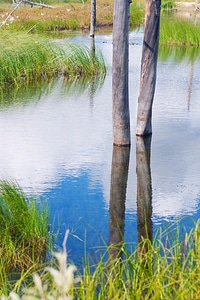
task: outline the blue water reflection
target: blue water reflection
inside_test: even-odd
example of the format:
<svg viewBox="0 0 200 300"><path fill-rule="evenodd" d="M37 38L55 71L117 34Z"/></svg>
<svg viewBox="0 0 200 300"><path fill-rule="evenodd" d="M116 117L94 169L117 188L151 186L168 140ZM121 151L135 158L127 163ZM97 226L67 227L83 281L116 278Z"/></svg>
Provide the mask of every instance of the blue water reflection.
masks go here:
<svg viewBox="0 0 200 300"><path fill-rule="evenodd" d="M70 229L68 244L69 256L75 263L80 264L86 250L95 261L103 246L109 243L109 225L110 215L109 210L112 155L112 100L111 73L109 70L104 85L91 96L89 87L78 92L75 88L68 91L64 88L61 78L48 92L41 92L39 96L31 96L31 100L24 103L0 108L0 138L2 146L0 152L0 178L15 178L26 192L48 200L50 208L51 223L55 230L59 226L61 231L55 242L57 246L61 246L65 230ZM194 225L191 217L196 221L200 216L200 161L199 157L200 149L200 124L199 120L200 110L199 102L200 86L200 63L198 59L192 63L186 59L178 62L171 56L166 60L159 60L156 90L153 112L153 133L151 145L152 211L154 233L158 228L176 224L177 220L184 217L181 222L185 227ZM137 190L135 129L137 102L139 91L140 63L141 58L142 36L142 31L135 31L130 34L130 99L132 142L125 205L125 223L124 240L129 243L137 243ZM96 35L96 46L101 49L111 71L112 55L112 35ZM73 41L89 45L89 37L79 37L73 38Z"/></svg>

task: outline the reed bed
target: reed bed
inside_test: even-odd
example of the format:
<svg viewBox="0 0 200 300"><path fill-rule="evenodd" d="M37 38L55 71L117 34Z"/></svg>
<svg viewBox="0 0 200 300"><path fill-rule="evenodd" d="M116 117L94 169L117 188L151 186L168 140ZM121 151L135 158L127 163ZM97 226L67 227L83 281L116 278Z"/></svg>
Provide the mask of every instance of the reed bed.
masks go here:
<svg viewBox="0 0 200 300"><path fill-rule="evenodd" d="M1 278L5 272L9 272L15 270L21 270L25 268L29 268L35 262L42 261L46 254L47 246L50 242L49 229L49 214L47 205L39 205L36 200L27 198L22 190L18 185L18 184L12 181L1 181L0 184L0 275L1 273L0 281L1 283Z"/></svg>
<svg viewBox="0 0 200 300"><path fill-rule="evenodd" d="M137 299L187 299L191 299L196 300L200 298L200 230L198 221L195 226L189 233L185 233L184 238L180 239L180 229L176 228L176 234L170 234L170 230L156 232L153 242L144 238L132 253L128 251L126 245L121 245L119 249L118 244L114 246L120 250L117 255L113 257L113 246L108 247L100 259L97 265L92 265L90 261L86 260L83 267L83 272L78 274L74 266L67 264L67 252L57 253L58 265L50 268L46 268L40 276L33 275L33 282L30 287L25 280L23 285L26 289L20 290L18 284L18 294L21 298L15 294L11 293L15 296L8 299L59 299L53 295L59 295L60 299L77 299L85 299L89 300L98 299L112 299L117 300L126 299L130 300ZM59 262L62 258L62 263Z"/></svg>
<svg viewBox="0 0 200 300"><path fill-rule="evenodd" d="M0 39L1 43L0 54L0 62L1 66L0 73L0 83L1 89L8 89L9 86L17 86L21 84L28 84L49 78L56 77L63 75L69 78L93 77L98 76L105 76L106 70L104 59L100 52L96 50L95 55L91 53L90 49L84 46L70 44L52 41L49 41L43 38L23 33L14 34L14 33L2 31Z"/></svg>
<svg viewBox="0 0 200 300"><path fill-rule="evenodd" d="M200 43L200 29L199 25L194 24L194 23L187 20L171 18L162 18L161 21L160 38L160 42L161 46L163 44L173 46L185 46L190 47L192 46L199 47Z"/></svg>

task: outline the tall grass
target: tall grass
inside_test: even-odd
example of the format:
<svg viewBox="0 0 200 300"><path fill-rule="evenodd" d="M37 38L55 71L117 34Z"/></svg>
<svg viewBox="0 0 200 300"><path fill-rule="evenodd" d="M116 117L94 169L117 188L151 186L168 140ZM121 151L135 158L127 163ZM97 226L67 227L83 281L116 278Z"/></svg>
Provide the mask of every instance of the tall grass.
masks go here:
<svg viewBox="0 0 200 300"><path fill-rule="evenodd" d="M62 75L72 78L87 77L104 76L106 71L104 59L100 52L96 51L96 55L91 59L90 49L84 46L68 44L63 42L62 44L57 42L49 41L43 38L23 33L13 34L15 33L2 31L0 39L1 44L0 53L0 62L1 66L0 71L0 89L7 88L11 85L16 86L22 83L28 84L43 79L55 77Z"/></svg>
<svg viewBox="0 0 200 300"><path fill-rule="evenodd" d="M160 44L166 44L171 46L175 45L180 46L195 46L199 47L200 43L200 27L189 21L181 19L162 18L161 20L160 39Z"/></svg>
<svg viewBox="0 0 200 300"><path fill-rule="evenodd" d="M122 245L119 250L122 256L112 257L113 252L111 246L107 248L107 252L101 257L97 265L93 265L88 261L84 264L83 273L79 274L79 281L73 279L73 273L75 269L72 265L69 271L66 261L61 254L56 254L57 258L62 258L62 265L58 260L58 267L57 271L47 268L46 271L50 271L50 274L46 272L41 275L40 279L34 275L34 282L28 290L26 288L22 293L22 299L29 299L26 294L37 295L37 299L58 299L57 297L49 298L49 297L64 289L67 284L67 292L66 297L70 296L75 299L112 299L117 300L126 299L130 300L135 299L150 299L154 300L161 299L189 299L198 300L200 296L200 230L198 221L195 226L190 232L185 234L181 241L178 227L175 236L168 230L164 232L160 230L155 235L153 242L144 238L132 253L127 250L126 245ZM44 296L38 295L38 285ZM61 296L59 299L68 299ZM70 273L70 278L65 275ZM73 285L69 290L69 284ZM63 277L60 273L64 274L64 282ZM20 298L11 298L15 300ZM50 277L53 276L53 281Z"/></svg>
<svg viewBox="0 0 200 300"><path fill-rule="evenodd" d="M46 255L47 246L50 241L49 236L49 214L47 205L40 205L33 199L28 199L17 183L10 181L1 181L0 184L0 258L0 271L1 275L12 270L19 270L30 267L35 262L41 261L42 257Z"/></svg>

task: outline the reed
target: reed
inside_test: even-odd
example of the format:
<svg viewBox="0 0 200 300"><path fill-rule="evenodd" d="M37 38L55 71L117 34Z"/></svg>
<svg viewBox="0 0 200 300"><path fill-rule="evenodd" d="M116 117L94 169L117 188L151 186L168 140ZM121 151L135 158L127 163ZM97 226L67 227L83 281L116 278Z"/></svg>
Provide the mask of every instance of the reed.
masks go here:
<svg viewBox="0 0 200 300"><path fill-rule="evenodd" d="M200 29L198 25L196 25L192 22L186 20L180 19L162 18L161 21L160 38L160 42L161 46L163 44L173 46L175 45L180 46L188 46L186 47L194 46L199 47L200 43Z"/></svg>
<svg viewBox="0 0 200 300"><path fill-rule="evenodd" d="M185 232L184 237L180 239L180 229L176 228L175 232L170 232L170 229L162 231L161 229L156 233L153 242L144 238L132 253L128 251L126 245L120 245L120 255L112 256L113 252L113 247L108 247L97 264L93 265L89 260L86 260L83 267L83 271L79 276L79 281L73 279L75 269L73 265L69 272L65 273L66 269L58 263L57 271L47 268L46 271L51 271L42 274L38 280L40 283L40 288L43 292L43 298L38 295L38 286L35 281L31 286L32 295L36 295L40 299L50 299L49 297L62 290L67 283L67 292L66 297L70 296L75 299L112 299L116 300L127 299L187 299L199 300L200 280L199 270L200 264L200 222L198 221L193 228L187 233ZM27 294L30 295L30 285L29 290L25 289L21 299L27 299ZM63 276L58 274L63 270L65 275L65 280L62 282ZM65 262L63 266L70 266L65 264L67 259L63 259L62 255L57 258L61 257ZM54 280L56 275L61 281ZM58 299L69 299L64 297ZM71 277L66 277L67 273ZM20 298L10 298L14 300ZM50 277L53 276L53 281ZM71 283L71 288L68 287Z"/></svg>
<svg viewBox="0 0 200 300"><path fill-rule="evenodd" d="M21 84L27 84L49 78L56 77L63 75L70 78L93 77L102 75L105 76L106 70L105 63L102 54L97 51L95 55L91 58L91 54L90 49L84 46L53 42L37 36L30 35L23 33L18 34L2 31L0 39L1 43L0 54L0 62L1 66L0 73L0 83L1 89L8 89L9 86L17 86Z"/></svg>
<svg viewBox="0 0 200 300"><path fill-rule="evenodd" d="M36 200L27 198L22 190L18 185L18 184L12 181L1 181L0 184L0 253L1 251L0 260L0 271L1 275L12 270L19 270L30 267L35 262L39 262L45 257L48 243L50 242L48 225L49 227L49 214L47 205L39 205Z"/></svg>

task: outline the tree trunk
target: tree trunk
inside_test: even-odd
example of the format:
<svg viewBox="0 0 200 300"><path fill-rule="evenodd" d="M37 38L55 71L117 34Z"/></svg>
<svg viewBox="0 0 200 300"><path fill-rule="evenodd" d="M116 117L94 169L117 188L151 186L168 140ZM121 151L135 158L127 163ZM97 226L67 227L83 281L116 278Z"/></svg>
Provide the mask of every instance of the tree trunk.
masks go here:
<svg viewBox="0 0 200 300"><path fill-rule="evenodd" d="M159 41L160 19L160 10L161 0L146 0L145 25L143 45L142 54L141 69L140 84L140 94L138 100L137 124L136 129L136 135L143 136L148 135L152 133L152 111L153 101L155 89L156 80L157 62Z"/></svg>
<svg viewBox="0 0 200 300"><path fill-rule="evenodd" d="M90 37L94 38L95 33L96 21L96 0L91 0L91 9L90 24Z"/></svg>
<svg viewBox="0 0 200 300"><path fill-rule="evenodd" d="M112 77L112 86L113 108L113 144L120 146L125 146L130 145L130 122L129 107L128 84L128 73L129 37L129 24L130 4L130 0L115 0L114 5L113 33L113 54Z"/></svg>

